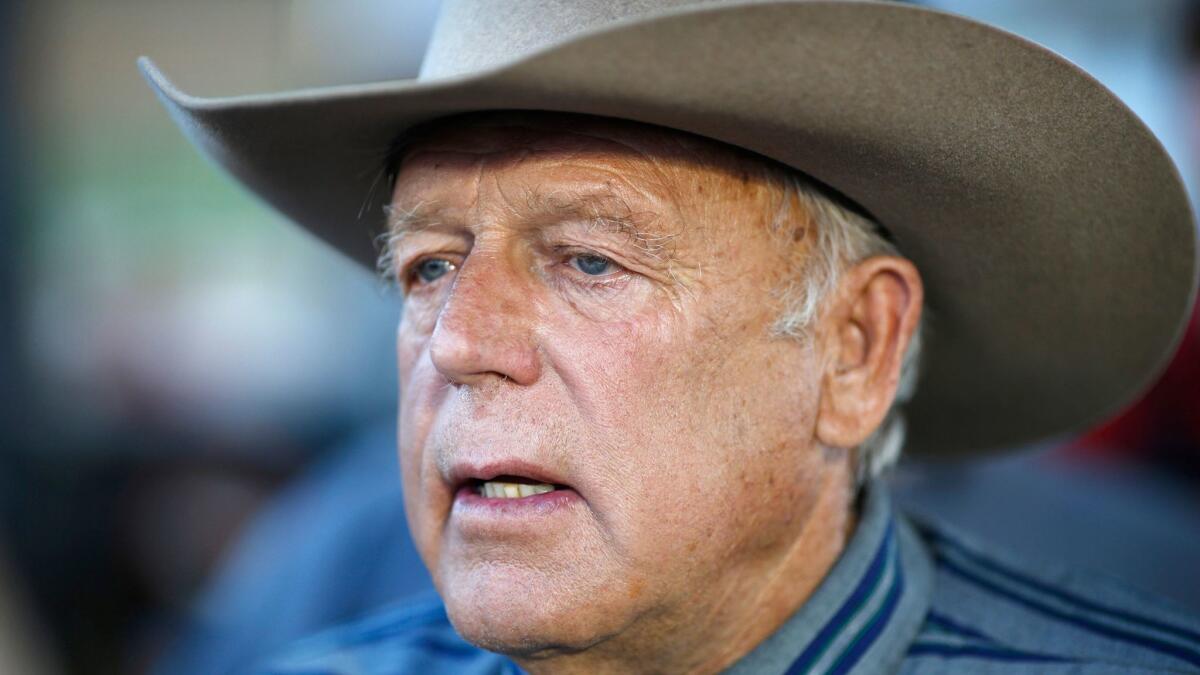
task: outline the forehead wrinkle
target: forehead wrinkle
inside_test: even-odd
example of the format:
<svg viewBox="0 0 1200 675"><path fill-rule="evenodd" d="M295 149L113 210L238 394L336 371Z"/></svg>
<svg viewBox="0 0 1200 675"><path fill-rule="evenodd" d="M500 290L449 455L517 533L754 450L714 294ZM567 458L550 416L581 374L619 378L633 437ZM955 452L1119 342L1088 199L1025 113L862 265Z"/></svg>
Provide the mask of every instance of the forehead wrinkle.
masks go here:
<svg viewBox="0 0 1200 675"><path fill-rule="evenodd" d="M683 222L680 204L666 174L654 167L658 175L641 180L633 178L637 168L616 166L614 161L587 161L587 153L580 152L573 157L590 172L598 175L595 179L577 182L587 187L567 192L598 213L605 211L633 216L641 216L641 221L659 220L665 215L652 209L657 205L667 206L678 222ZM630 197L647 205L643 210L636 210L630 206Z"/></svg>
<svg viewBox="0 0 1200 675"><path fill-rule="evenodd" d="M652 203L662 204L668 208L681 228L687 224L704 248L712 251L726 245L718 239L714 240L710 224L734 221L756 227L774 211L768 204L779 191L770 180L770 172L766 164L705 139L678 132L650 127L605 126L604 119L595 123L595 131L551 128L550 133L562 136L573 136L617 147L620 152L620 160L644 171L638 180L631 179L632 172L605 167L588 166L592 169L612 174L614 183ZM604 151L594 148L577 148L567 156L590 166L589 158ZM668 235L658 234L653 237L677 237L681 232ZM684 215L685 207L693 212L691 218ZM531 125L518 128L534 130L539 127Z"/></svg>
<svg viewBox="0 0 1200 675"><path fill-rule="evenodd" d="M709 224L766 220L772 193L759 163L698 138L658 129L608 124L604 121L580 125L576 119L569 128L552 120L516 120L510 119L473 120L469 125L445 128L409 146L404 162L429 153L461 154L476 159L477 187L487 178L496 179L487 191L502 198L504 210L520 219L524 210L577 219L624 233L644 251L660 256L671 252L667 244L689 228L701 250L717 250L726 243L723 237L714 237ZM504 170L531 161L553 161L557 159L579 165L587 171L612 175L607 193L590 194L572 189L515 192L501 183ZM677 222L672 233L652 231L648 223L664 220ZM663 207L664 211L630 207L629 200ZM480 193L472 211L487 209ZM488 177L484 163L500 170ZM621 171L623 164L635 171Z"/></svg>
<svg viewBox="0 0 1200 675"><path fill-rule="evenodd" d="M581 190L563 189L547 191L536 188L526 191L524 204L531 216L548 215L559 221L575 220L583 222L590 228L599 228L623 235L639 250L657 260L674 259L674 248L670 243L678 235L651 230L648 226L659 220L659 214L649 210L635 211L624 197L607 187L599 190Z"/></svg>
<svg viewBox="0 0 1200 675"><path fill-rule="evenodd" d="M613 159L639 165L647 170L646 179L668 189L690 176L689 168L717 169L710 155L713 151L702 140L680 132L600 118L565 118L494 113L460 125L442 127L407 146L398 166L427 153L461 154L478 157L480 161L495 161L516 166L533 156L537 159L559 157L624 177L626 173L595 164L611 165ZM655 200L661 199L661 195L652 196L639 184L623 181L628 186Z"/></svg>
<svg viewBox="0 0 1200 675"><path fill-rule="evenodd" d="M445 213L450 206L441 200L426 198L418 199L412 207L404 207L400 196L404 182L404 172L398 170L392 192L392 202L384 206L386 231L393 241L397 241L402 237L445 224ZM475 189L457 190L458 195L469 194L469 202L456 208L470 214L477 214L480 200L479 195L484 173L483 168L486 153L472 153L432 149L416 148L406 156L406 162L425 154L467 155L474 172L471 182ZM436 162L433 167L436 171L441 165Z"/></svg>
<svg viewBox="0 0 1200 675"><path fill-rule="evenodd" d="M629 180L628 175L611 169L601 169L612 174L629 189L638 193L649 202L659 202L664 200L664 196L671 202L677 216L681 216L680 202L675 195L670 194L689 174L688 168L704 166L699 153L687 141L686 137L657 131L652 129L619 128L613 133L606 133L601 129L595 133L582 130L563 130L562 135L575 136L617 146L626 161L639 162L652 173L659 191L653 190L642 181ZM584 161L596 151L579 149L573 155ZM680 162L680 152L687 157L688 162Z"/></svg>
<svg viewBox="0 0 1200 675"><path fill-rule="evenodd" d="M677 235L651 231L646 225L658 219L658 214L650 210L635 211L624 197L607 187L589 190L562 189L547 191L535 188L522 191L522 197L518 199L506 193L501 180L497 176L492 185L503 203L503 207L519 219L535 221L548 216L560 221L572 220L581 221L592 227L599 227L626 235L644 251L658 256L665 252L667 242ZM407 236L447 224L444 217L445 205L436 200L422 200L409 207L396 203L385 206L388 237L393 244ZM475 203L469 211L475 212L479 205ZM478 222L473 216L470 222Z"/></svg>

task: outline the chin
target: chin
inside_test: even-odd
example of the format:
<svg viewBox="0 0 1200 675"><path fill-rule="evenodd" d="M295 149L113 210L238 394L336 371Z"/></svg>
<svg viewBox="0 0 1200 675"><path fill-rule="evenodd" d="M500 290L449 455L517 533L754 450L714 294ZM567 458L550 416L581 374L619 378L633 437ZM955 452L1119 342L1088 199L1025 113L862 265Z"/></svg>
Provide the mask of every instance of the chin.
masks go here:
<svg viewBox="0 0 1200 675"><path fill-rule="evenodd" d="M608 630L613 618L606 608L585 600L581 603L575 600L577 596L596 598L594 590L566 580L556 579L537 569L493 564L487 564L445 575L438 586L451 622L463 639L483 649L515 657L538 658L580 652L608 639L616 631Z"/></svg>

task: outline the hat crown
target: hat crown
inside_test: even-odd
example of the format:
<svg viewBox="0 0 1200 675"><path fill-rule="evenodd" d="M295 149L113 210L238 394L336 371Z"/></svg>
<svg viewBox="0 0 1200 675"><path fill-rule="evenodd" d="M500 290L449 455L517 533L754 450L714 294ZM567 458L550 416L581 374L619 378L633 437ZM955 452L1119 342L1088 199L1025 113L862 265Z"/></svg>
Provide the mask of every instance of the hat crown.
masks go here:
<svg viewBox="0 0 1200 675"><path fill-rule="evenodd" d="M508 0L446 0L442 7L420 73L421 80L445 78L489 69L566 40L577 34L626 19L658 13L685 6L716 4L711 0Z"/></svg>

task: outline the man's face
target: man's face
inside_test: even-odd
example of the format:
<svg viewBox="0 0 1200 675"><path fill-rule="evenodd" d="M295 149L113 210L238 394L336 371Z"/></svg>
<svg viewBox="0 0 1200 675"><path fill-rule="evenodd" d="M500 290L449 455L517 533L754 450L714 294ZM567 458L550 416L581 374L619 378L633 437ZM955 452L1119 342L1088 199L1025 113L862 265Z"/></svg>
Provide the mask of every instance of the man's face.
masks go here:
<svg viewBox="0 0 1200 675"><path fill-rule="evenodd" d="M399 223L393 263L406 295L397 342L401 392L399 442L411 531L458 631L484 648L520 655L546 655L580 650L634 634L650 639L683 623L718 619L726 604L751 594L807 526L816 481L834 459L813 444L819 359L800 341L772 336L770 329L780 310L775 293L795 274L805 254L805 231L782 236L769 226L780 199L751 161L704 142L653 129L604 121L506 116L435 132L408 149L392 196ZM554 491L511 499L479 494L485 482L553 485Z"/></svg>

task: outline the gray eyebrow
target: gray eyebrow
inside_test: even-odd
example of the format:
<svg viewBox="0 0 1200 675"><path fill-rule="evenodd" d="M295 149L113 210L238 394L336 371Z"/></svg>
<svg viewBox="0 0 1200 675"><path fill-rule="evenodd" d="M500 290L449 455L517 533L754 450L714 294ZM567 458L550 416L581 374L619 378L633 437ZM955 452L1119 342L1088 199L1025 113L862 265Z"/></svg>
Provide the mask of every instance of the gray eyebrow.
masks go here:
<svg viewBox="0 0 1200 675"><path fill-rule="evenodd" d="M434 226L440 222L437 216L438 209L436 204L429 202L420 202L410 208L405 208L392 204L385 205L383 208L386 219L386 226L385 235L391 239L396 239L410 233L427 229Z"/></svg>
<svg viewBox="0 0 1200 675"><path fill-rule="evenodd" d="M651 212L634 212L625 199L609 191L576 192L572 191L544 192L530 189L523 200L524 216L534 218L549 216L562 221L573 220L583 222L589 226L624 234L638 250L657 261L673 259L670 243L678 235L653 232L647 227L658 219L658 214ZM406 236L444 224L439 205L435 202L420 202L409 208L392 204L385 206L386 228L379 238L380 259L378 265L380 272L388 274L397 245Z"/></svg>
<svg viewBox="0 0 1200 675"><path fill-rule="evenodd" d="M548 193L530 191L525 202L531 212L537 214L546 213L562 220L578 220L586 223L591 227L601 228L627 235L632 244L644 253L658 260L671 256L669 244L677 235L653 232L648 226L659 219L659 214L645 211L635 213L625 199L609 191L595 192L579 192L559 191Z"/></svg>
<svg viewBox="0 0 1200 675"><path fill-rule="evenodd" d="M429 202L421 202L410 208L399 207L394 204L388 204L383 207L385 218L385 229L375 240L376 248L379 253L376 262L376 272L383 279L390 282L395 282L395 256L399 243L404 237L416 232L433 227L440 222L436 215L437 210L436 205Z"/></svg>

